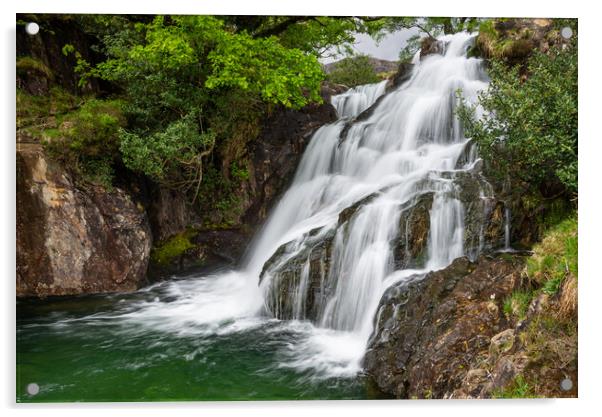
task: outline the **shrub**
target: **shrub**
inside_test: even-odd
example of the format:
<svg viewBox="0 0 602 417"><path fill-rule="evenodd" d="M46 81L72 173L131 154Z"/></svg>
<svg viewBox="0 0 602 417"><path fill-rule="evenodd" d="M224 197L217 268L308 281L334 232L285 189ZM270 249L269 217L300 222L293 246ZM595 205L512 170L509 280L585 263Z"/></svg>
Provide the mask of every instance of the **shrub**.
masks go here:
<svg viewBox="0 0 602 417"><path fill-rule="evenodd" d="M527 64L527 75L521 75L519 66L508 68L502 60L492 60L489 72L491 80L488 90L480 95L479 102L485 113L480 119L476 117L476 108L463 104L458 107L458 114L464 125L466 136L472 138L478 143L480 152L486 162L490 174L501 181L509 180L514 188L519 187L532 192L549 188L552 183L562 187L571 194L577 192L577 53L576 36L562 48L553 48L547 53L535 52Z"/></svg>
<svg viewBox="0 0 602 417"><path fill-rule="evenodd" d="M196 121L197 115L192 111L181 119L170 124L165 130L144 136L121 129L119 133L120 141L120 148L125 165L132 170L143 173L156 181L167 183L180 181L178 170L183 169L193 173L186 178L196 178L199 182L202 175L202 151L212 149L215 138L211 132L205 133L200 133Z"/></svg>

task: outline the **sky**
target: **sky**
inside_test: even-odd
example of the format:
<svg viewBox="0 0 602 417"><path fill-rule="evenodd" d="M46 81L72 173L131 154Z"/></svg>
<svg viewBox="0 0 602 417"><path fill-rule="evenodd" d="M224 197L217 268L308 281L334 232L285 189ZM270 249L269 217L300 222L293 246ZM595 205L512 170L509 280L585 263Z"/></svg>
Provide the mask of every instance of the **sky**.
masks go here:
<svg viewBox="0 0 602 417"><path fill-rule="evenodd" d="M358 53L365 54L381 59L393 61L397 61L399 57L399 53L406 44L407 39L417 33L419 29L406 29L388 35L377 44L368 34L357 34L355 43L352 48ZM344 56L339 56L337 57L330 57L319 60L325 64L341 59Z"/></svg>

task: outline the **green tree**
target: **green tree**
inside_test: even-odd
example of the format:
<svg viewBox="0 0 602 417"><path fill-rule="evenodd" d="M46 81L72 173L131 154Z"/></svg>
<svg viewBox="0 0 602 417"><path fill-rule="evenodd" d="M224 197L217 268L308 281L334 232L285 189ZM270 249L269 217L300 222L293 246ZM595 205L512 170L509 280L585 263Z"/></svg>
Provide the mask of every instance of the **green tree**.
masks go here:
<svg viewBox="0 0 602 417"><path fill-rule="evenodd" d="M222 108L223 98L232 96L232 91L237 91L239 96L248 96L250 101L260 101L265 104L299 108L310 102L320 100L319 89L323 74L315 56L296 48L285 47L276 36L252 36L245 31L238 32L223 19L210 16L158 16L148 22L119 20L116 30L103 29L103 49L109 58L95 67L81 66L86 75L102 78L119 86L124 92L124 111L128 118L128 126L121 131L121 151L124 162L129 168L166 184L198 189L202 176L203 158L209 158L217 139L226 140L230 138L217 138L211 127L211 123ZM233 113L247 110L234 107L227 110ZM215 132L228 131L222 125Z"/></svg>

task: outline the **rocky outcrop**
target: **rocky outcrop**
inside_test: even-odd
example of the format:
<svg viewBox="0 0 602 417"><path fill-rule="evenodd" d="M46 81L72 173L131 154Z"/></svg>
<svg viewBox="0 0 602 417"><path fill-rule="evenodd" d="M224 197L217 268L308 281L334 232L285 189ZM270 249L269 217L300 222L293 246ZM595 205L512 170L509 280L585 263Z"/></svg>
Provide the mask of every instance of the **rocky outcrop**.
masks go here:
<svg viewBox="0 0 602 417"><path fill-rule="evenodd" d="M448 397L463 384L465 379L476 377L467 375L470 364L477 361L479 355L488 352L492 343L502 350L506 349L507 335L494 337L508 325L502 310L502 301L520 284L520 269L523 261L518 257L493 257L481 256L475 264L464 257L457 259L445 269L418 276L389 288L381 299L377 315L377 320L364 361L365 370L382 392L400 398L441 398Z"/></svg>
<svg viewBox="0 0 602 417"><path fill-rule="evenodd" d="M421 42L420 57L421 60L430 55L437 54L442 55L445 51L445 42L439 40L430 36L426 36L428 37L423 38Z"/></svg>
<svg viewBox="0 0 602 417"><path fill-rule="evenodd" d="M526 18L515 18L511 19L496 19L488 21L481 25L480 30L471 54L487 58L493 58L502 59L510 65L520 65L524 68L527 59L534 51L538 50L545 53L554 46L560 45L568 40L561 38L559 30L555 26L552 19L540 18L536 19Z"/></svg>
<svg viewBox="0 0 602 417"><path fill-rule="evenodd" d="M401 62L397 68L397 72L389 78L386 88L387 92L391 91L400 86L405 82L409 80L412 74L413 69L414 65L408 62Z"/></svg>
<svg viewBox="0 0 602 417"><path fill-rule="evenodd" d="M342 94L350 88L344 85L333 83L328 81L324 81L321 85L321 96L325 103L330 103L332 96Z"/></svg>
<svg viewBox="0 0 602 417"><path fill-rule="evenodd" d="M188 228L164 240L156 243L151 253L151 261L149 266L148 275L150 279L155 280L172 276L178 274L214 270L225 266L235 267L243 255L251 236L240 229L209 230Z"/></svg>
<svg viewBox="0 0 602 417"><path fill-rule="evenodd" d="M19 144L17 155L17 296L44 296L125 291L131 291L141 287L145 279L152 239L150 228L143 208L134 202L123 190L116 188L110 191L94 186L83 188L76 185L71 177L60 167L46 158L39 145Z"/></svg>
<svg viewBox="0 0 602 417"><path fill-rule="evenodd" d="M305 319L313 321L317 321L326 301L333 295L336 288L336 282L329 282L328 278L331 266L331 256L335 231L315 229L308 233L304 242L304 250L298 252L293 256L287 256L291 243L282 245L266 263L260 276L260 283L265 279L271 279L266 300L266 304L270 312L276 317L282 319Z"/></svg>
<svg viewBox="0 0 602 417"><path fill-rule="evenodd" d="M333 106L328 103L317 105L308 105L300 110L280 109L275 112L264 120L262 130L258 138L249 144L249 152L252 168L249 172L248 186L241 197L243 201L241 222L253 227L263 222L276 199L291 181L305 148L315 131L324 124L334 122L337 118L336 112Z"/></svg>

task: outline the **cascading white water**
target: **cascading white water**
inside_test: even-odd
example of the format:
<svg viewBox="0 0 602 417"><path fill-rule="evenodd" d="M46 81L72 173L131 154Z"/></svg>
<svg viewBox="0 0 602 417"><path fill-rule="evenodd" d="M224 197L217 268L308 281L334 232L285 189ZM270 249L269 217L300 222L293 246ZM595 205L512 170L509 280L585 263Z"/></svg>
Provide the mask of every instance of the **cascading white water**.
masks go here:
<svg viewBox="0 0 602 417"><path fill-rule="evenodd" d="M295 256L302 255L310 240L332 235L328 273L324 272L320 285L333 287L332 294L319 301L318 318L312 323L294 320L282 325L297 335L282 355L281 365L303 370L312 369L317 376L350 375L357 373L370 336L379 300L387 287L414 274L416 270L395 270L392 253L392 242L398 235L406 206L425 193L433 193L427 258L421 267L423 272L444 267L455 258L464 254L465 206L457 197L457 186L449 175L474 167L476 155L472 152L465 152L467 143L454 112L457 90L461 89L468 102L475 102L479 91L488 85L480 59L464 57L475 35L461 33L440 38L447 45L445 54L413 59L415 64L409 80L382 98L369 117L351 124L341 139L346 124L385 93L385 82L356 88L332 99L340 118L337 122L322 127L314 135L303 156L292 184L282 197L253 243L244 267L240 270L198 279L174 281L161 285L166 298L144 301L120 314L118 319L143 327L179 334L224 334L258 328L270 320L270 300L281 279L276 270ZM309 269L311 260L305 257L291 304L292 317L301 320L306 317L306 300L310 294ZM370 195L342 228L338 225L339 213ZM259 278L266 263L283 244L287 245L274 264L265 271L260 286ZM459 157L464 154L464 161L458 169ZM327 260L319 259L323 267Z"/></svg>
<svg viewBox="0 0 602 417"><path fill-rule="evenodd" d="M385 80L379 83L363 85L350 89L346 92L332 97L331 102L340 118L356 116L369 107L381 96L385 93L387 81Z"/></svg>
<svg viewBox="0 0 602 417"><path fill-rule="evenodd" d="M463 241L465 207L453 193L455 184L440 173L454 171L467 142L453 110L457 102L456 92L460 89L468 101L475 102L478 92L486 87L486 77L479 59L464 57L473 35L461 33L439 39L447 44L445 55L434 55L414 60L416 64L410 79L395 91L385 96L367 119L351 126L342 142L339 136L347 120L365 109L384 92L384 83L359 87L332 99L342 120L322 128L316 133L304 155L293 183L274 211L256 245L249 266L251 276L258 274L266 260L284 243L290 242L278 261L268 270L261 285L264 298L273 297L275 292L270 290L279 285L277 269L303 251L308 241L315 239L307 232L318 229L323 233L336 228L339 213L359 200L376 193L376 197L361 206L347 227L337 229L333 242L330 274L322 279L335 285L334 295L323 301L319 322L320 327L337 331L356 342L359 360L371 332L376 308L384 290L396 280L402 279L410 274L394 270L391 243L398 232L398 224L403 204L428 191L435 194L431 212L428 258L424 270L440 269L464 253ZM308 259L303 267L301 285L297 288L293 318L301 319L305 317L301 307L307 295ZM468 159L475 158L474 152L469 152Z"/></svg>

